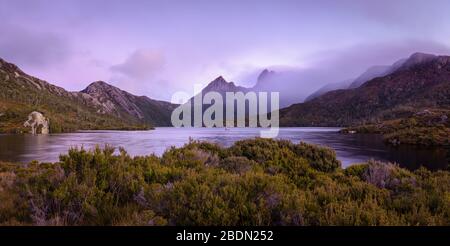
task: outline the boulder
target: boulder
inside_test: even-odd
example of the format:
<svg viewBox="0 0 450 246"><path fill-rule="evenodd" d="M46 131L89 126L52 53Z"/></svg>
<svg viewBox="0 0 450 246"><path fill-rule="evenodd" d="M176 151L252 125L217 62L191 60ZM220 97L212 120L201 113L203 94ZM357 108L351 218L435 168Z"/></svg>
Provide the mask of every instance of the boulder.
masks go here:
<svg viewBox="0 0 450 246"><path fill-rule="evenodd" d="M46 119L42 113L36 111L32 111L28 116L28 120L24 122L24 127L31 127L31 133L34 134L48 134L49 132L49 121L47 118Z"/></svg>

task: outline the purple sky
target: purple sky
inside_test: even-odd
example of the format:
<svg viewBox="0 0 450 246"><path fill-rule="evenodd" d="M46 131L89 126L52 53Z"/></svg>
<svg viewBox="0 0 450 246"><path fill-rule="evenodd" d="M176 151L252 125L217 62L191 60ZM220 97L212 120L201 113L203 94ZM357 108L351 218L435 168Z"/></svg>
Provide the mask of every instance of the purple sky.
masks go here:
<svg viewBox="0 0 450 246"><path fill-rule="evenodd" d="M0 57L17 64L26 72L70 90L81 90L92 81L103 80L136 94L149 96L153 98L168 100L175 91L182 90L192 93L194 83L206 84L219 75L240 85L254 85L257 74L264 68L270 68L280 71L295 71L300 80L310 71L319 71L323 76L307 82L308 89L314 90L326 83L336 82L357 76L370 66L388 64L417 51L439 54L450 54L450 1L445 0L423 1L406 0L350 1L299 1L251 0L193 1L185 0L147 1L84 0L72 1L0 0Z"/></svg>

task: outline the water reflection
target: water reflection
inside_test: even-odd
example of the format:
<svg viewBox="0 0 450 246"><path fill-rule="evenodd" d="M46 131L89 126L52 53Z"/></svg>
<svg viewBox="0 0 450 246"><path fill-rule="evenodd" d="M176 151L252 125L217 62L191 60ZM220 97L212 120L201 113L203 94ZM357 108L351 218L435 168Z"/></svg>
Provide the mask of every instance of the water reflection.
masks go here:
<svg viewBox="0 0 450 246"><path fill-rule="evenodd" d="M224 146L230 146L237 140L259 136L259 129L251 128L234 128L227 130L220 128L158 128L152 131L90 131L62 134L40 135L35 136L29 135L0 135L0 160L5 160L19 162L27 162L32 160L47 161L57 161L60 154L66 153L69 148L74 146L89 148L99 145L109 144L115 147L123 146L131 155L145 155L153 153L160 155L171 146L179 147L188 142L189 138L211 141ZM423 165L431 169L444 169L448 164L448 149L440 148L419 148L412 146L401 146L397 148L386 146L382 141L381 137L376 135L346 135L338 133L339 128L281 128L279 138L287 139L297 142L301 141L329 146L335 150L344 167L354 163L363 162L370 159L396 162L403 166L413 170Z"/></svg>

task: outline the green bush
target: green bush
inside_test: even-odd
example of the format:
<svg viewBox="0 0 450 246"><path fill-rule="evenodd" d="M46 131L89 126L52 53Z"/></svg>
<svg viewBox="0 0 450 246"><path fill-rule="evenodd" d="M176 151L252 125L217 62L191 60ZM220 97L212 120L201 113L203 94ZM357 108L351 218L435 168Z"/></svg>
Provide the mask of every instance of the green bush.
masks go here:
<svg viewBox="0 0 450 246"><path fill-rule="evenodd" d="M301 144L296 145L294 149L295 153L299 156L306 158L310 163L311 167L319 171L328 172L332 172L339 168L340 168L341 164L339 160L337 160L335 152L331 149L327 148L304 143L299 143Z"/></svg>
<svg viewBox="0 0 450 246"><path fill-rule="evenodd" d="M229 148L222 148L214 144L192 141L181 148L168 149L161 158L154 155L131 157L122 149L116 150L107 146L90 150L72 148L55 163L43 163L33 162L26 164L0 163L0 224L5 225L450 225L450 171L432 172L423 168L412 173L393 164L371 161L342 169L332 150L303 143L297 144L281 140L252 139L238 142Z"/></svg>

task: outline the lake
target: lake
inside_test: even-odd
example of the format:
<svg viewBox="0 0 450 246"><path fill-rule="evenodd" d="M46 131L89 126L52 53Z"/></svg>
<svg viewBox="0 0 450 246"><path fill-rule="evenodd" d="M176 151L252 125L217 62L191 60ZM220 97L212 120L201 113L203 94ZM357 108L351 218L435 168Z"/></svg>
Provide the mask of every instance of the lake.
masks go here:
<svg viewBox="0 0 450 246"><path fill-rule="evenodd" d="M73 133L42 135L22 135L0 134L0 160L16 162L28 162L32 160L36 160L44 162L57 161L60 154L65 154L70 147L80 147L91 148L97 145L103 146L107 144L117 147L122 146L132 155L147 155L153 153L160 155L171 146L179 147L188 142L189 138L214 142L224 146L230 146L236 141L241 139L257 137L261 129L255 128L231 128L227 130L223 128L172 128L168 127L147 131L84 131ZM449 149L439 148L419 148L412 146L403 146L397 147L385 146L380 135L358 134L338 134L339 128L314 128L302 127L300 128L280 128L278 138L291 140L296 143L301 141L309 143L319 144L333 148L344 167L371 159L395 162L406 168L413 170L423 165L432 170L443 169L448 166Z"/></svg>

